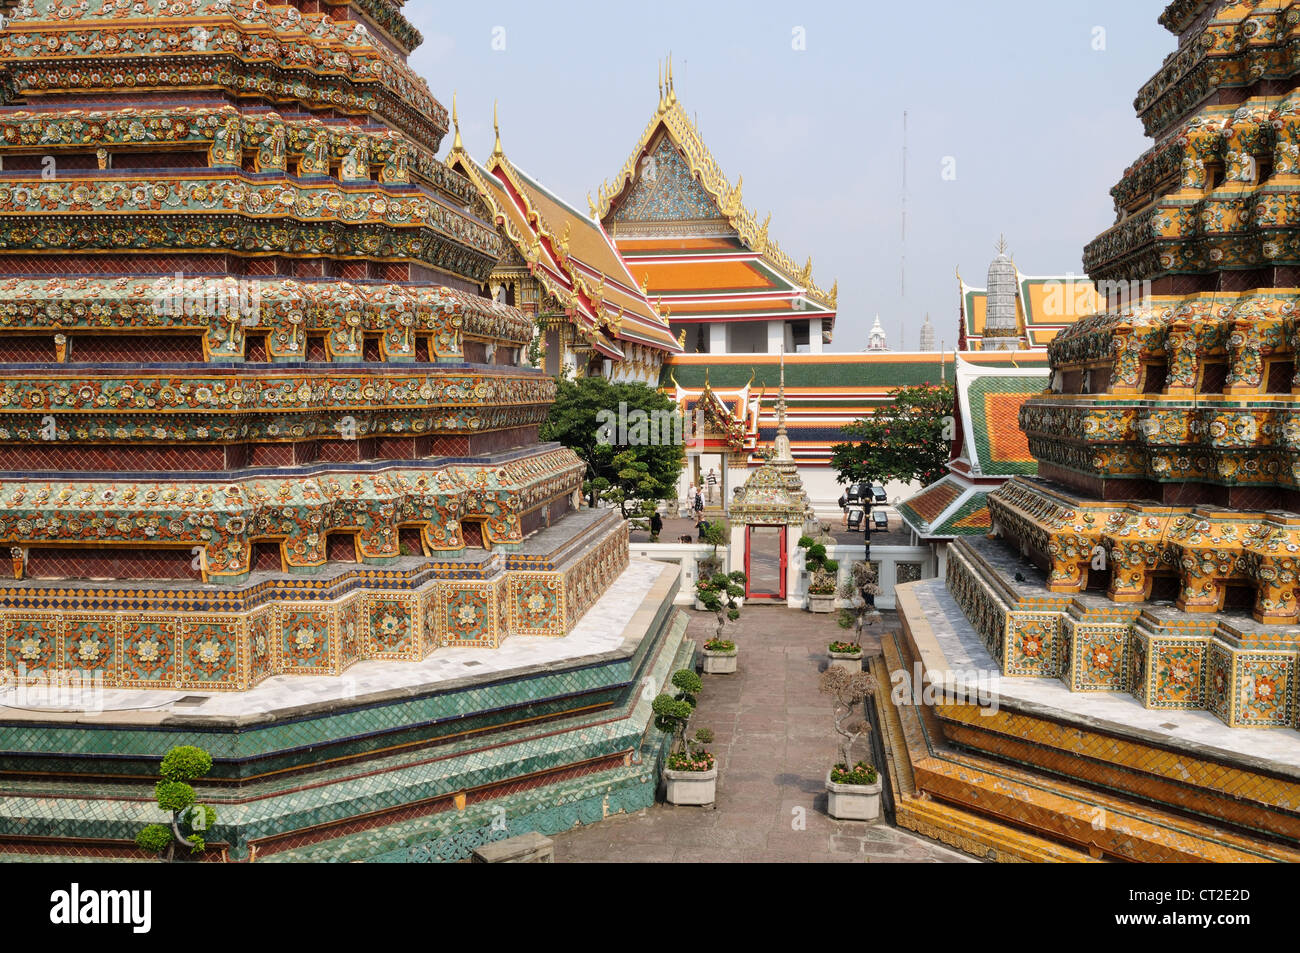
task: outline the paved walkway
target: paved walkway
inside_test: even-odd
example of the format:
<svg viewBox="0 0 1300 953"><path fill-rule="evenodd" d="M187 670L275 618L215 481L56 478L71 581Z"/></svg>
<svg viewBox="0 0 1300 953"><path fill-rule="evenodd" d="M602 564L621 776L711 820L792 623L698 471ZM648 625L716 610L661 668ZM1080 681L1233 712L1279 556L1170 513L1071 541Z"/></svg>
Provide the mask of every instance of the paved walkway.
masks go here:
<svg viewBox="0 0 1300 953"><path fill-rule="evenodd" d="M738 674L706 677L693 727L712 727L717 740L710 746L720 765L716 809L658 805L635 815L620 816L555 837L556 862L968 862L970 858L882 822L876 825L836 821L825 815L824 775L836 751L828 699L817 692L818 673L825 665L827 643L843 634L831 615L815 615L778 607L746 605L735 636L742 654ZM692 618L688 636L701 645L711 632L712 615L686 610Z"/></svg>

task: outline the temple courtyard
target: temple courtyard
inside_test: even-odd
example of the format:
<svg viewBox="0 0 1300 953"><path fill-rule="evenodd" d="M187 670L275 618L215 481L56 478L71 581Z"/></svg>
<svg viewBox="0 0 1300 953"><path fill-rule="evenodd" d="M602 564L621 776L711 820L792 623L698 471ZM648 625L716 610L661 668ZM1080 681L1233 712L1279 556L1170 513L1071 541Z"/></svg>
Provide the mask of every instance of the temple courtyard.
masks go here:
<svg viewBox="0 0 1300 953"><path fill-rule="evenodd" d="M836 752L829 700L817 692L818 675L826 664L826 645L842 635L833 615L821 615L747 603L733 635L741 651L739 669L735 675L706 675L693 727L711 727L717 739L710 747L720 763L715 809L662 804L554 836L556 862L840 862L845 863L972 862L971 858L881 821L875 824L831 820L826 814L825 773ZM711 634L712 615L685 609L690 621L687 637L701 645ZM879 652L879 631L865 645L868 653ZM896 615L886 612L883 627L897 628Z"/></svg>

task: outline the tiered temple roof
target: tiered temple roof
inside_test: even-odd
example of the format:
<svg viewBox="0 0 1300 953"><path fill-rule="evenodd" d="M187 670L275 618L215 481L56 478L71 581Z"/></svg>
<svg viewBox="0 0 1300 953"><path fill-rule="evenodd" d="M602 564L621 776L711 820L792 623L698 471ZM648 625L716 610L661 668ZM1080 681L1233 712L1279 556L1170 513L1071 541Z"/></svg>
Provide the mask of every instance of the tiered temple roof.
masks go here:
<svg viewBox="0 0 1300 953"><path fill-rule="evenodd" d="M538 282L547 300L534 302L522 295L518 303L535 316L558 312L573 326L578 341L603 356L628 365L643 365L654 380L665 356L682 351L657 306L636 283L614 245L598 221L569 205L508 159L497 136L496 147L486 164L477 163L465 150L458 131L447 165L473 182L492 217L516 253L502 262L492 276L493 283L518 281L526 275Z"/></svg>
<svg viewBox="0 0 1300 953"><path fill-rule="evenodd" d="M925 541L988 533L991 527L985 496L1013 476L1035 474L1038 470L1018 421L1019 409L1027 399L1042 392L1048 385L1050 374L1045 362L1015 367L981 365L969 360L978 354L958 355L956 371L956 434L948 474L897 506L902 519Z"/></svg>
<svg viewBox="0 0 1300 953"><path fill-rule="evenodd" d="M954 354L950 352L903 352L785 355L787 427L794 459L802 466L828 466L831 446L842 441L842 427L890 402L895 388L954 379ZM777 434L777 395L780 382L780 354L724 355L687 354L675 357L661 379L661 387L677 395L679 402L695 400L707 381L714 394L723 396L727 406L734 407L733 418L743 429L743 443L749 464L760 465L766 448L772 446ZM1046 351L978 352L961 355L972 366L991 368L1035 368L1043 375L1047 364Z"/></svg>
<svg viewBox="0 0 1300 953"><path fill-rule="evenodd" d="M653 300L661 299L674 325L753 320L820 318L824 341L829 342L836 309L837 288L822 289L813 278L811 258L801 265L769 236L770 215L762 221L742 202L742 179L731 185L675 94L670 70L666 82L661 82L658 108L623 167L613 180L602 185L591 207L617 245L631 272ZM687 353L696 350L696 341L686 341Z"/></svg>

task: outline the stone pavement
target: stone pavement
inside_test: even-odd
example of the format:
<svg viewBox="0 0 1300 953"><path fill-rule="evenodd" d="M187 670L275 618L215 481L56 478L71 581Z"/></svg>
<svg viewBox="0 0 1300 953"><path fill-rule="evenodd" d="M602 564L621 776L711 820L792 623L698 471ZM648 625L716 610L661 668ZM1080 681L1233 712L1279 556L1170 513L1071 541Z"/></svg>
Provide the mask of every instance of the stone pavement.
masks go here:
<svg viewBox="0 0 1300 953"><path fill-rule="evenodd" d="M736 675L703 676L704 687L692 728L711 727L717 739L710 747L719 760L719 776L716 809L659 805L634 815L619 816L555 836L556 862L970 862L971 858L882 822L875 825L831 820L825 813L824 777L836 751L828 699L817 692L818 675L826 663L826 644L843 634L831 615L818 615L747 603L734 636L742 652ZM686 610L692 618L688 636L701 645L711 633L712 615ZM897 624L887 612L885 626ZM877 640L867 651L879 651Z"/></svg>

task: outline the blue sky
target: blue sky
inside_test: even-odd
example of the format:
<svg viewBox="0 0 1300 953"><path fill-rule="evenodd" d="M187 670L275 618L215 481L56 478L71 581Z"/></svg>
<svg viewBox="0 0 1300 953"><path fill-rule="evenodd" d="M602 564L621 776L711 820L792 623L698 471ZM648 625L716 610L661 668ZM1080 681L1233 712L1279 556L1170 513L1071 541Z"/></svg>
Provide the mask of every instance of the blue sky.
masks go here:
<svg viewBox="0 0 1300 953"><path fill-rule="evenodd" d="M956 267L968 283L981 286L1001 233L1024 274L1081 273L1082 246L1114 220L1109 188L1148 145L1131 105L1137 91L1175 47L1175 38L1155 22L1164 4L1147 0L972 0L919 3L713 2L597 3L500 0L490 5L408 0L405 11L426 37L411 62L447 107L457 90L463 137L471 153L484 160L492 148L492 101L499 100L503 143L512 160L578 207L622 166L654 113L657 62L672 51L677 92L729 179L744 175L744 201L762 217L772 212L771 233L798 262L812 255L816 280L825 287L839 279L839 311L832 350L859 351L878 312L895 348L900 334L913 350L926 312L951 346L957 327ZM907 110L907 233L902 241L903 111ZM802 28L805 49L795 50L796 28Z"/></svg>

